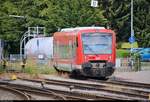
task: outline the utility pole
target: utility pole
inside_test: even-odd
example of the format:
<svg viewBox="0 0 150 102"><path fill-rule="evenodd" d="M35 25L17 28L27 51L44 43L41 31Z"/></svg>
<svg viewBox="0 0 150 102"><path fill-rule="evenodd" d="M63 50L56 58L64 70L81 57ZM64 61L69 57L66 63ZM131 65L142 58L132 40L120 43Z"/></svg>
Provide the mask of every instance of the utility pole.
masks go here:
<svg viewBox="0 0 150 102"><path fill-rule="evenodd" d="M133 22L133 0L131 0L131 34L130 39L131 47L130 51L131 63L131 70L133 65L132 52L133 48L133 44L135 40L134 35Z"/></svg>
<svg viewBox="0 0 150 102"><path fill-rule="evenodd" d="M131 0L131 39L134 40L134 35L133 22L133 0ZM132 52L133 45L132 44L134 41L132 41L131 43L131 54Z"/></svg>

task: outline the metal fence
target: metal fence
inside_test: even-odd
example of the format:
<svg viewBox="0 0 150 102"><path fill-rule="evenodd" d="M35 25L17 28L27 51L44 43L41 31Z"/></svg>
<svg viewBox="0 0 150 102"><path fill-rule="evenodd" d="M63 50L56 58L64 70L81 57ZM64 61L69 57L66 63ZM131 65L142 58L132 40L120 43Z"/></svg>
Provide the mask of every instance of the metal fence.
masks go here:
<svg viewBox="0 0 150 102"><path fill-rule="evenodd" d="M116 61L116 70L119 71L125 72L128 71L137 71L146 70L150 70L150 62L141 62L140 59L136 59L126 58L117 58Z"/></svg>
<svg viewBox="0 0 150 102"><path fill-rule="evenodd" d="M22 66L23 64L27 67L25 68L29 67L34 69L38 68L36 69L51 68L52 68L52 59L48 58L46 58L42 59L37 57L39 56L35 57L36 56L28 58L27 58L25 63L24 64L20 57L20 54L10 54L8 58L3 59L3 61L1 61L1 65L0 66L2 65L4 68L4 60L6 60L5 67L4 69L9 72L12 71L16 71L16 72L18 71L19 72L23 70L22 68L24 67Z"/></svg>
<svg viewBox="0 0 150 102"><path fill-rule="evenodd" d="M116 61L116 71L122 72L137 71L146 70L150 70L150 62L144 62L136 61L135 59L127 58L117 58ZM52 67L53 63L52 59L47 58L41 59L44 57L34 56L35 57L32 56L31 58L27 58L27 64L31 64L31 67L33 63L33 66L36 65L40 68L43 66L45 66L45 65L49 67ZM9 67L13 69L13 68L17 68L18 66L21 67L21 64L22 62L20 58L20 54L10 54L10 55L7 61L8 63L8 67Z"/></svg>
<svg viewBox="0 0 150 102"><path fill-rule="evenodd" d="M15 62L18 61L16 62L21 61L20 56L20 54L10 54L9 59L9 61Z"/></svg>

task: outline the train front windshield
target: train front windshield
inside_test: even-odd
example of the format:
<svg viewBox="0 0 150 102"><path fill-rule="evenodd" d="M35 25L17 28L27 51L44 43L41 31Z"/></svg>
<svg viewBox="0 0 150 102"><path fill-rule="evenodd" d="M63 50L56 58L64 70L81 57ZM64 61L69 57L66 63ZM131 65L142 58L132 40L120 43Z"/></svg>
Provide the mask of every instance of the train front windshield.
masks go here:
<svg viewBox="0 0 150 102"><path fill-rule="evenodd" d="M83 35L82 33L82 38L83 48L84 54L111 54L112 52L112 35L108 33L84 33Z"/></svg>

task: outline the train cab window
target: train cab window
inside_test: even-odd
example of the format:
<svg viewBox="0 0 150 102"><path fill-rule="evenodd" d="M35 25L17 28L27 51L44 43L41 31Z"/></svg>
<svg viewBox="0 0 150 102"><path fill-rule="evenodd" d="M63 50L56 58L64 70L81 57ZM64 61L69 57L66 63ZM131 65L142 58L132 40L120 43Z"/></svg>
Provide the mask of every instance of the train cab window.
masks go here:
<svg viewBox="0 0 150 102"><path fill-rule="evenodd" d="M82 34L83 50L84 54L111 54L112 52L112 35L108 33L102 33L98 32L100 33L86 33Z"/></svg>

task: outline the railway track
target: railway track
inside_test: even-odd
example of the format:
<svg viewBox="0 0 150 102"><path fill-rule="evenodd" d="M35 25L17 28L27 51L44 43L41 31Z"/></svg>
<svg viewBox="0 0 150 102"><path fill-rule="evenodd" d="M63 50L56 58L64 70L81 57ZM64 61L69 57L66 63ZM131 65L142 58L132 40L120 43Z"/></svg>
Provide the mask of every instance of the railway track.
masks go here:
<svg viewBox="0 0 150 102"><path fill-rule="evenodd" d="M12 82L5 81L1 81L0 84L2 84L8 86L13 89L19 90L23 92L32 99L35 100L32 95L33 93L37 95L38 93L40 97L41 96L44 96L42 95L46 96L45 95L51 97L52 96L54 96L56 100L96 100L94 99L103 100L108 100L112 99L111 97L99 96L88 94L84 94L79 92L65 91L47 88L46 87L44 88L27 85L20 84L16 84ZM32 81L33 83L33 80Z"/></svg>
<svg viewBox="0 0 150 102"><path fill-rule="evenodd" d="M29 100L37 100L39 96L40 97L44 97L42 99L46 97L48 101L49 100L65 100L67 99L63 96L61 96L61 95L49 90L37 87L29 86L25 85L17 84L10 83L6 81L1 81L0 84L4 86L5 84L5 87L9 87L9 88L17 90L22 92L27 96L31 99ZM71 97L71 96L68 98L73 99L78 99L78 97ZM34 97L35 95L36 97L37 98Z"/></svg>
<svg viewBox="0 0 150 102"><path fill-rule="evenodd" d="M91 84L87 83L82 83L66 82L65 80L65 82L71 84L69 85L74 85L74 87L82 89L94 90L99 91L108 92L113 94L124 95L128 97L126 98L137 99L149 99L150 91L150 87L149 89L146 87L150 86L147 84L145 88L144 86L146 85L144 84L142 84L142 83L138 85L138 83L131 83L130 81L130 84L126 84L128 83L127 81L125 85L123 84L126 82L121 81L121 82L114 81L108 82L104 81L100 81L96 84L92 83ZM62 81L59 80L60 81L53 80L47 79L48 81L47 83L51 84L52 81L56 82L55 83L57 82L62 84ZM134 88L134 84L136 84L135 86ZM68 85L66 84L65 84L66 86ZM63 81L64 83L64 79ZM141 86L143 87L140 87ZM138 98L135 98L136 97Z"/></svg>
<svg viewBox="0 0 150 102"><path fill-rule="evenodd" d="M48 79L42 80L38 80L19 78L21 80L29 82L37 83L41 85L42 82L44 86L50 85L61 86L69 88L69 89L73 91L67 91L52 89L48 87L40 88L23 85L13 84L10 85L10 83L2 81L1 84L5 84L9 85L13 88L17 90L19 90L25 92L28 96L32 97L32 94L39 94L39 96L47 95L48 96L52 96L55 98L53 99L66 100L70 99L73 100L111 100L115 99L117 100L121 100L125 99L125 100L129 99L130 100L134 99L139 100L147 100L149 99L150 89L148 84L146 84L138 83L140 84L130 82L131 83L127 84L129 82L120 81L111 81L113 80L106 82L108 81L92 80L89 81L93 83L86 82L88 81L83 82L75 81L76 82L61 80ZM104 92L106 93L104 94L97 94L89 93L89 91ZM135 86L133 85L135 84Z"/></svg>
<svg viewBox="0 0 150 102"><path fill-rule="evenodd" d="M12 88L23 92L31 98L31 100L39 100L37 99L43 100L44 99L45 100L44 98L46 98L46 100L54 100L58 99L56 100L65 100L65 97L62 96L58 94L51 91L48 91L44 89L40 88L38 88L29 86L14 84L10 84L8 85ZM40 97L41 97L43 98L39 98Z"/></svg>
<svg viewBox="0 0 150 102"><path fill-rule="evenodd" d="M138 94L150 95L150 84L144 83L133 82L127 81L123 81L115 79L114 81L114 79L112 80L104 81L100 80L90 79L90 81L98 83L102 84L101 83L105 85L114 87L115 89L115 87L120 88L125 91L128 91L129 89L137 93Z"/></svg>
<svg viewBox="0 0 150 102"><path fill-rule="evenodd" d="M89 81L101 83L109 84L118 85L131 87L142 88L146 89L150 89L150 84L146 83L130 82L131 81L123 81L119 79L114 78L116 79L111 79L107 81L100 80L92 79L88 79Z"/></svg>
<svg viewBox="0 0 150 102"><path fill-rule="evenodd" d="M11 88L7 86L0 85L0 91L1 95L0 96L0 100L30 100L30 97L27 97L29 96L24 93L18 90Z"/></svg>
<svg viewBox="0 0 150 102"><path fill-rule="evenodd" d="M109 95L103 94L106 98L106 96L112 99L138 99L145 100L149 99L150 89L148 91L147 88L146 86L146 90L144 86L142 87L133 87L133 84L132 87L129 85L124 86L123 84L117 84L117 81L116 83L110 82L101 81L92 83L84 82L86 83L74 82L62 80L47 79L43 80L35 80L25 79L19 78L22 80L30 81L39 83L44 82L45 84L58 85L60 85L62 86L69 87L69 89L72 85L73 89L87 90L91 91L95 91L108 93L110 94ZM110 93L112 94L111 96Z"/></svg>
<svg viewBox="0 0 150 102"><path fill-rule="evenodd" d="M111 80L110 83L115 84L124 85L131 86L139 88L145 88L150 89L150 84L144 83L139 83L135 82L123 81L119 80L115 79L117 80Z"/></svg>

